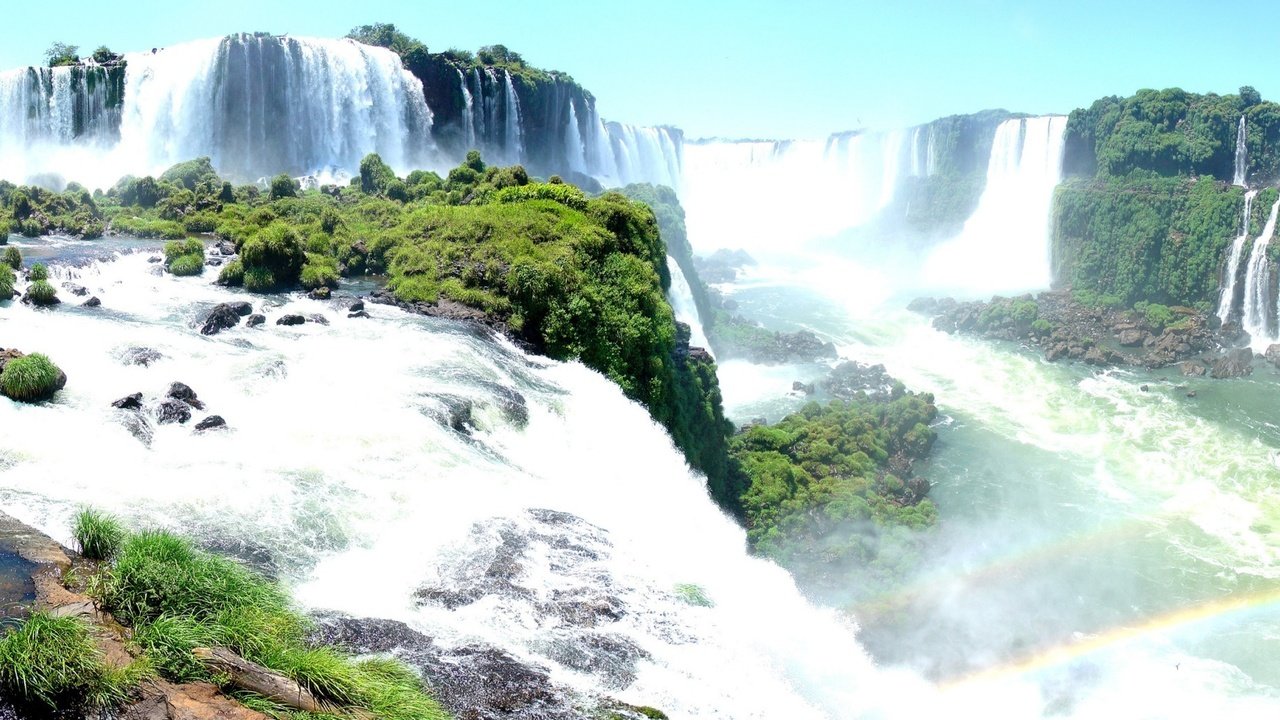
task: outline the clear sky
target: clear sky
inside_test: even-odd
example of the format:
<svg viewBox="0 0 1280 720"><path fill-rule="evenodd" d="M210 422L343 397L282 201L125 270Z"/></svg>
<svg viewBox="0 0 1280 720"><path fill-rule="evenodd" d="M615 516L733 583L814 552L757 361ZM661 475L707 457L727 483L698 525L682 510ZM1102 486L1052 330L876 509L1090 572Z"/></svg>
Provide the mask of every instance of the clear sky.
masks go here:
<svg viewBox="0 0 1280 720"><path fill-rule="evenodd" d="M50 3L15 3L6 8L0 39L0 68L38 63L51 41L79 44L83 53L103 43L118 51L145 49L242 30L335 37L360 24L391 21L435 50L503 43L536 65L568 72L595 94L606 117L636 124L677 124L692 137L814 137L842 129L907 125L944 115L997 107L1034 113L1065 112L1108 94L1126 95L1139 88L1178 86L1194 91L1227 93L1249 83L1270 99L1280 98L1276 35L1280 22L1280 3L1273 0L1059 0L1055 2L999 0L646 0L628 3L597 0L469 0L398 2L388 0L300 1L60 0Z"/></svg>

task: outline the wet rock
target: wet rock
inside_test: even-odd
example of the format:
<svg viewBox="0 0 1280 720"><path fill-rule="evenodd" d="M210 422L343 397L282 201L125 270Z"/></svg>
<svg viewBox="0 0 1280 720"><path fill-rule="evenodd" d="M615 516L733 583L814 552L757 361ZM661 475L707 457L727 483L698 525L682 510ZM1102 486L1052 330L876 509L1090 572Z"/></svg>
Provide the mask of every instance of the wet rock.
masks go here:
<svg viewBox="0 0 1280 720"><path fill-rule="evenodd" d="M240 323L240 315L229 303L223 303L214 307L204 321L201 330L202 334L208 336L217 334L223 330L232 328Z"/></svg>
<svg viewBox="0 0 1280 720"><path fill-rule="evenodd" d="M1188 390L1185 395L1189 398L1193 398L1197 397L1197 392L1194 390Z"/></svg>
<svg viewBox="0 0 1280 720"><path fill-rule="evenodd" d="M225 304L239 316L241 317L250 316L253 312L252 305L246 301L232 301Z"/></svg>
<svg viewBox="0 0 1280 720"><path fill-rule="evenodd" d="M240 537L231 537L224 534L225 530L211 529L214 535L212 539L201 541L200 546L211 553L234 559L272 580L278 579L280 571L279 563L275 555L269 547ZM203 531L199 535L207 535Z"/></svg>
<svg viewBox="0 0 1280 720"><path fill-rule="evenodd" d="M148 257L147 260L148 263L153 264L161 263L164 259L162 257L153 255Z"/></svg>
<svg viewBox="0 0 1280 720"><path fill-rule="evenodd" d="M419 411L435 420L442 425L460 433L469 434L473 424L473 416L474 404L471 399L453 394L441 393L427 396L428 402Z"/></svg>
<svg viewBox="0 0 1280 720"><path fill-rule="evenodd" d="M95 308L101 306L101 301L97 296L92 296L82 303L83 307Z"/></svg>
<svg viewBox="0 0 1280 720"><path fill-rule="evenodd" d="M235 244L228 240L222 240L213 247L222 255L225 256L234 256L236 252Z"/></svg>
<svg viewBox="0 0 1280 720"><path fill-rule="evenodd" d="M307 321L326 326L329 325L329 321L326 316L318 313L314 313L306 316Z"/></svg>
<svg viewBox="0 0 1280 720"><path fill-rule="evenodd" d="M1240 348L1229 352L1224 356L1215 361L1210 372L1211 377L1218 379L1234 378L1249 375L1252 371L1253 352L1248 348Z"/></svg>
<svg viewBox="0 0 1280 720"><path fill-rule="evenodd" d="M810 395L814 394L815 390L814 386L810 384L806 384L798 380L792 382L792 391L799 394Z"/></svg>
<svg viewBox="0 0 1280 720"><path fill-rule="evenodd" d="M496 405L503 414L507 421L520 428L524 428L528 421L528 407L526 398L515 389L496 383L481 381L477 383L491 394Z"/></svg>
<svg viewBox="0 0 1280 720"><path fill-rule="evenodd" d="M204 409L204 403L198 399L197 395L193 389L184 383L178 382L172 382L167 393L167 397L181 401L196 409Z"/></svg>
<svg viewBox="0 0 1280 720"><path fill-rule="evenodd" d="M361 318L370 318L369 313L363 310L359 310L357 311L348 313L347 317L350 319Z"/></svg>
<svg viewBox="0 0 1280 720"><path fill-rule="evenodd" d="M250 314L246 320L246 327L256 327L265 323L266 317L261 314Z"/></svg>
<svg viewBox="0 0 1280 720"><path fill-rule="evenodd" d="M1134 328L1121 331L1118 336L1118 341L1121 346L1126 347L1135 347L1143 345L1147 335L1140 330Z"/></svg>
<svg viewBox="0 0 1280 720"><path fill-rule="evenodd" d="M1269 362L1274 366L1280 368L1280 344L1271 344L1266 349L1264 356L1265 360Z"/></svg>
<svg viewBox="0 0 1280 720"><path fill-rule="evenodd" d="M356 300L348 306L348 311L353 313L363 311L365 310L365 305L363 300Z"/></svg>
<svg viewBox="0 0 1280 720"><path fill-rule="evenodd" d="M144 347L130 347L122 353L121 358L122 362L126 365L134 365L147 367L165 357L157 350Z"/></svg>
<svg viewBox="0 0 1280 720"><path fill-rule="evenodd" d="M143 396L141 392L136 392L112 402L113 407L124 410L140 410L143 406Z"/></svg>
<svg viewBox="0 0 1280 720"><path fill-rule="evenodd" d="M1205 365L1198 361L1184 361L1177 366L1182 375L1187 376L1196 377L1205 375L1207 371Z"/></svg>
<svg viewBox="0 0 1280 720"><path fill-rule="evenodd" d="M291 326L301 325L306 322L306 318L304 316L296 314L286 314L277 319L276 325Z"/></svg>
<svg viewBox="0 0 1280 720"><path fill-rule="evenodd" d="M828 376L817 383L820 389L833 397L844 400L853 400L860 394L864 394L873 399L889 399L893 393L895 382L882 364L869 365L853 361L844 361L831 370Z"/></svg>
<svg viewBox="0 0 1280 720"><path fill-rule="evenodd" d="M572 631L561 634L540 647L546 655L560 664L575 670L596 676L603 686L612 690L619 690L633 683L636 677L636 664L650 655L633 641L620 634L589 631Z"/></svg>
<svg viewBox="0 0 1280 720"><path fill-rule="evenodd" d="M1121 359L1114 351L1095 345L1087 350L1084 355L1084 361L1088 364L1098 366L1107 366L1115 364Z"/></svg>
<svg viewBox="0 0 1280 720"><path fill-rule="evenodd" d="M330 298L331 294L331 289L326 286L321 286L310 291L308 295L310 298L318 300L326 300Z"/></svg>
<svg viewBox="0 0 1280 720"><path fill-rule="evenodd" d="M220 415L211 415L198 422L195 426L195 430L199 432L226 427L226 422Z"/></svg>
<svg viewBox="0 0 1280 720"><path fill-rule="evenodd" d="M171 398L163 400L156 408L155 413L156 419L159 424L169 424L173 423L184 424L191 419L191 407L186 403L176 399Z"/></svg>
<svg viewBox="0 0 1280 720"><path fill-rule="evenodd" d="M83 286L73 283L63 283L63 288L72 295L81 297L89 295L89 291Z"/></svg>
<svg viewBox="0 0 1280 720"><path fill-rule="evenodd" d="M211 257L205 260L205 265L211 267L220 267L223 263L223 259L216 257Z"/></svg>

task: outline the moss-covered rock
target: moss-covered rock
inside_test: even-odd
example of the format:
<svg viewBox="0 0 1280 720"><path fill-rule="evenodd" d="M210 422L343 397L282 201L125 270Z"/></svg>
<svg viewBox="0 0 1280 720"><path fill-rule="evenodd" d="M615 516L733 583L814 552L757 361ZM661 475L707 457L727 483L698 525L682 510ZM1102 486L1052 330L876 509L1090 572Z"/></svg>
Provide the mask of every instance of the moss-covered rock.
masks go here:
<svg viewBox="0 0 1280 720"><path fill-rule="evenodd" d="M67 377L47 356L37 353L26 355L10 350L0 350L0 393L11 399L26 402L37 402L49 399L66 385Z"/></svg>

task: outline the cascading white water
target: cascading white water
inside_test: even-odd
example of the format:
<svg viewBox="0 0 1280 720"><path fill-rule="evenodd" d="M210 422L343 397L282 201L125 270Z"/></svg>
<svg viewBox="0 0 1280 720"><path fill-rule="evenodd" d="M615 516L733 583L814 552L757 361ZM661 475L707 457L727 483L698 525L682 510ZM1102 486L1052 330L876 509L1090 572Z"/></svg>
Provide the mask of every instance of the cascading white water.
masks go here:
<svg viewBox="0 0 1280 720"><path fill-rule="evenodd" d="M935 691L917 678L872 668L845 620L805 603L784 571L745 554L743 531L717 509L662 430L611 382L582 366L538 359L454 325L370 304L371 319L348 319L342 306L291 296L262 297L230 292L203 279L153 275L144 253L76 270L74 280L102 298L103 308L42 311L15 303L0 305L4 345L48 353L68 373L69 383L52 404L25 405L0 399L0 508L67 541L72 513L85 504L120 514L135 526L164 526L205 539L234 539L267 549L307 607L402 620L448 647L484 642L552 669L552 680L582 691L660 707L673 717L804 718L912 717ZM192 384L209 411L225 417L230 430L202 434L180 425L155 426L148 446L131 436L110 401L138 390L155 400L177 379ZM453 608L413 599L417 588L484 583L488 554L508 529L533 544L514 582L528 593L493 593ZM594 638L619 638L643 651L630 675L572 668L564 652ZM565 592L607 596L625 610L618 620L581 630L544 609ZM213 303L244 298L269 315L267 325L204 337L192 326ZM592 549L565 563L538 557L546 533ZM460 398L471 405L470 432L458 432L439 420L442 404ZM320 313L331 325L277 326L271 321L284 312ZM679 601L677 583L697 583L716 605L698 608ZM163 356L147 368L122 361L130 347L149 347ZM538 509L551 509L578 517L551 526ZM522 412L509 412L514 393L523 398Z"/></svg>
<svg viewBox="0 0 1280 720"><path fill-rule="evenodd" d="M598 136L596 143L598 164L590 168L590 173L607 186L644 182L665 185L679 190L682 176L682 153L680 136L667 127L643 127L598 120L596 124Z"/></svg>
<svg viewBox="0 0 1280 720"><path fill-rule="evenodd" d="M1053 190L1060 180L1064 147L1065 115L1006 120L997 127L988 166L986 187L973 214L966 222L958 237L936 248L926 260L921 273L923 284L937 291L982 296L997 292L1017 292L1047 288L1050 281L1049 221Z"/></svg>
<svg viewBox="0 0 1280 720"><path fill-rule="evenodd" d="M687 324L690 328L690 345L707 349L710 353L710 345L704 331L702 322L693 297L691 288L682 270L673 257L667 256L667 264L671 279L671 284L668 294L669 301L678 321Z"/></svg>
<svg viewBox="0 0 1280 720"><path fill-rule="evenodd" d="M473 96L468 86L467 80L462 71L458 68L459 87L464 100L463 125L463 135L464 143L468 149L473 149L476 145L476 133L474 113L474 101Z"/></svg>
<svg viewBox="0 0 1280 720"><path fill-rule="evenodd" d="M1253 201L1257 194L1255 190L1245 192L1245 201L1241 232L1233 242L1225 270L1224 288L1221 294L1217 314L1221 322L1227 322L1235 306L1236 291L1241 262L1243 255L1243 248L1248 236Z"/></svg>
<svg viewBox="0 0 1280 720"><path fill-rule="evenodd" d="M574 103L570 100L568 113L568 123L565 135L565 154L570 170L576 172L583 173L587 171L586 158L586 152L579 126L577 111Z"/></svg>
<svg viewBox="0 0 1280 720"><path fill-rule="evenodd" d="M26 68L0 73L0 156L5 159L0 165L0 178L19 182L39 175L60 174L68 168L82 166L113 141L118 130L120 108L109 105L108 70L97 66L84 67Z"/></svg>
<svg viewBox="0 0 1280 720"><path fill-rule="evenodd" d="M1233 184L1243 187L1247 185L1247 133L1246 118L1242 115L1239 120L1234 159L1234 165Z"/></svg>
<svg viewBox="0 0 1280 720"><path fill-rule="evenodd" d="M1276 200L1270 211L1268 219L1261 234L1254 241L1246 270L1246 280L1244 292L1244 302L1241 323L1243 328L1251 337L1251 346L1261 352L1276 338L1271 326L1271 309L1274 292L1270 276L1270 263L1267 257L1267 249L1276 231L1277 215L1280 210L1280 199Z"/></svg>
<svg viewBox="0 0 1280 720"><path fill-rule="evenodd" d="M513 164L521 162L524 156L520 109L519 100L509 71L504 70L504 119L505 125L504 140L508 163Z"/></svg>
<svg viewBox="0 0 1280 720"><path fill-rule="evenodd" d="M825 238L869 221L893 199L897 182L908 159L901 132L844 134L821 141L761 142L735 141L709 141L684 144L684 176L681 198L686 209L689 232L705 248L742 248L753 254L783 247L794 237ZM791 214L775 212L778 205L792 208Z"/></svg>
<svg viewBox="0 0 1280 720"><path fill-rule="evenodd" d="M909 141L909 155L910 159L907 168L908 174L915 177L928 177L934 175L936 171L936 140L934 127L930 125L921 125L912 129L911 139Z"/></svg>

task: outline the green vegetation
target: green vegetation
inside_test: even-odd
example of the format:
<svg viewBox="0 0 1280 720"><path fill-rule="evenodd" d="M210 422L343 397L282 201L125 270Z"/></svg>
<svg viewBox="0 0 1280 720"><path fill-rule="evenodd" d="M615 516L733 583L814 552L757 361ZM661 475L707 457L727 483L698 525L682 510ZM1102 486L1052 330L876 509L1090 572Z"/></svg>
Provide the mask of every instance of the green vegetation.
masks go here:
<svg viewBox="0 0 1280 720"><path fill-rule="evenodd" d="M15 294L16 274L13 269L7 264L0 264L0 301L12 299Z"/></svg>
<svg viewBox="0 0 1280 720"><path fill-rule="evenodd" d="M1094 305L1129 305L1141 301L1188 306L1198 301L1215 300L1219 286L1221 264L1233 238L1240 233L1244 191L1209 179L1134 177L1127 178L1100 178L1093 180L1069 180L1056 189L1053 223L1055 277L1070 284L1080 298ZM1265 204L1264 194L1274 198L1274 191L1261 194L1255 205Z"/></svg>
<svg viewBox="0 0 1280 720"><path fill-rule="evenodd" d="M8 360L0 373L0 392L11 399L29 402L35 402L50 398L61 387L62 371L46 356L39 353L33 353L19 358Z"/></svg>
<svg viewBox="0 0 1280 720"><path fill-rule="evenodd" d="M204 244L198 239L189 239L191 240L169 242L164 246L165 266L170 273L180 276L189 276L202 274L204 269Z"/></svg>
<svg viewBox="0 0 1280 720"><path fill-rule="evenodd" d="M703 588L695 584L685 583L675 585L675 594L681 601L689 605L700 607L714 607L715 603L707 597Z"/></svg>
<svg viewBox="0 0 1280 720"><path fill-rule="evenodd" d="M125 527L115 517L87 508L77 513L73 523L73 535L79 552L85 557L92 560L110 560L116 555L126 535Z"/></svg>
<svg viewBox="0 0 1280 720"><path fill-rule="evenodd" d="M80 60L78 54L79 46L58 42L53 42L45 52L45 56L46 64L50 67L56 67L79 64Z"/></svg>
<svg viewBox="0 0 1280 720"><path fill-rule="evenodd" d="M38 306L45 306L55 304L58 302L56 290L47 280L41 279L35 281L29 286L25 297L32 303Z"/></svg>
<svg viewBox="0 0 1280 720"><path fill-rule="evenodd" d="M802 584L815 591L847 589L850 574L867 573L858 592L869 593L878 584L919 559L920 540L916 532L934 525L937 509L927 497L928 482L910 476L912 461L926 457L936 436L929 427L937 412L931 395L905 392L899 384L889 401L833 401L825 407L813 402L774 425L752 425L733 438L730 444L734 477L743 488L741 501L752 549L791 570Z"/></svg>
<svg viewBox="0 0 1280 720"><path fill-rule="evenodd" d="M448 716L425 692L417 675L396 661L383 658L356 660L329 648L311 646L306 639L309 626L306 617L294 609L285 591L236 563L196 549L189 541L165 532L148 531L127 536L113 559L90 584L102 605L135 631L134 639L162 676L174 681L220 681L191 654L195 647L227 647L248 660L287 676L337 708L350 708L381 720L431 720ZM251 707L289 716L319 720L320 716L292 713L261 698L248 695L241 697Z"/></svg>
<svg viewBox="0 0 1280 720"><path fill-rule="evenodd" d="M1160 332L1166 327L1173 324L1177 319L1176 312L1164 305L1140 301L1134 305L1134 311L1143 317L1155 332Z"/></svg>
<svg viewBox="0 0 1280 720"><path fill-rule="evenodd" d="M33 281L38 281L47 280L48 276L47 266L37 263L32 266L30 270L30 279Z"/></svg>
<svg viewBox="0 0 1280 720"><path fill-rule="evenodd" d="M63 711L83 707L98 710L120 705L127 699L140 682L153 673L146 661L137 661L124 668L112 668L105 663L85 620L74 617L55 617L42 611L37 611L0 639L0 684L5 696Z"/></svg>
<svg viewBox="0 0 1280 720"><path fill-rule="evenodd" d="M90 239L101 237L105 228L101 214L94 199L83 187L73 184L61 193L55 193L36 186L16 186L5 181L0 181L0 222L4 222L10 232L15 232L28 237L59 233Z"/></svg>
<svg viewBox="0 0 1280 720"><path fill-rule="evenodd" d="M15 247L9 247L5 249L3 257L3 263L14 270L20 269L22 265L22 257L20 251Z"/></svg>

